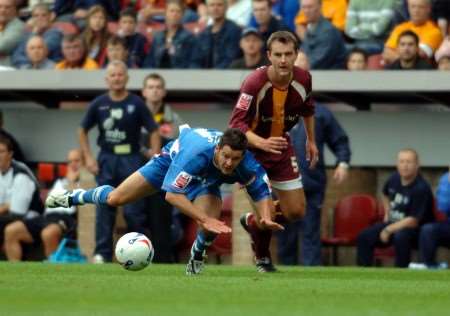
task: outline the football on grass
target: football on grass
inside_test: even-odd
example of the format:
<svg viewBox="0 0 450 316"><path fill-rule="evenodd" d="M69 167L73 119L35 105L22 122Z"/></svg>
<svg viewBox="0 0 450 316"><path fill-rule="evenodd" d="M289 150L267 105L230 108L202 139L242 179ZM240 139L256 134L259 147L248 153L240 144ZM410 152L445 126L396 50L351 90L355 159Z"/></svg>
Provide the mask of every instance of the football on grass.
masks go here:
<svg viewBox="0 0 450 316"><path fill-rule="evenodd" d="M124 235L119 239L116 245L115 250L115 255L117 260L125 269L133 271L138 271L143 269L149 265L152 261L154 253L154 249L151 242L144 234L133 232Z"/></svg>

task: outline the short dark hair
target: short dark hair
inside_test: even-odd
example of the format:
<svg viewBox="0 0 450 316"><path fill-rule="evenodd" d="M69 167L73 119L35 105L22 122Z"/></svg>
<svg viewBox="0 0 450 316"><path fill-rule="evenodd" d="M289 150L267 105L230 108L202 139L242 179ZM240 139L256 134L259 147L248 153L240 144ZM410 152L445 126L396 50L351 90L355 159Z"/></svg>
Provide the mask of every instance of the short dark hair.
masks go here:
<svg viewBox="0 0 450 316"><path fill-rule="evenodd" d="M399 36L397 41L397 45L400 42L401 38L409 36L410 37L414 38L414 40L416 44L416 46L419 46L419 42L420 42L418 35L414 32L410 30L405 30L407 31L403 31Z"/></svg>
<svg viewBox="0 0 450 316"><path fill-rule="evenodd" d="M120 12L119 19L123 18L124 17L131 17L136 23L137 21L137 15L135 10L131 8L125 8Z"/></svg>
<svg viewBox="0 0 450 316"><path fill-rule="evenodd" d="M123 48L128 49L127 44L125 39L121 37L116 35L112 35L111 38L110 36L107 42L107 45L111 45L115 46L117 45L121 45Z"/></svg>
<svg viewBox="0 0 450 316"><path fill-rule="evenodd" d="M10 139L2 135L0 135L0 144L4 144L7 148L8 152L12 152L13 150L13 148L12 143Z"/></svg>
<svg viewBox="0 0 450 316"><path fill-rule="evenodd" d="M267 48L270 52L272 44L272 43L276 41L280 42L284 44L291 43L293 43L295 49L298 50L298 46L299 46L297 37L291 32L289 31L277 31L273 33L272 33L267 41Z"/></svg>
<svg viewBox="0 0 450 316"><path fill-rule="evenodd" d="M71 43L78 41L80 41L84 49L86 49L86 43L84 39L81 35L82 34L67 34L63 36L63 38L62 42Z"/></svg>
<svg viewBox="0 0 450 316"><path fill-rule="evenodd" d="M248 141L246 135L240 130L236 128L228 128L224 133L221 138L218 144L218 148L222 148L227 145L232 149L235 150L245 151L247 149L248 145Z"/></svg>
<svg viewBox="0 0 450 316"><path fill-rule="evenodd" d="M368 59L368 54L363 49L356 47L355 47L348 53L347 58L347 62L353 54L359 54L363 56L366 63L367 63Z"/></svg>
<svg viewBox="0 0 450 316"><path fill-rule="evenodd" d="M149 79L158 80L162 83L164 89L166 84L165 81L165 79L160 75L157 73L150 73L144 78L143 83L144 88L146 84Z"/></svg>

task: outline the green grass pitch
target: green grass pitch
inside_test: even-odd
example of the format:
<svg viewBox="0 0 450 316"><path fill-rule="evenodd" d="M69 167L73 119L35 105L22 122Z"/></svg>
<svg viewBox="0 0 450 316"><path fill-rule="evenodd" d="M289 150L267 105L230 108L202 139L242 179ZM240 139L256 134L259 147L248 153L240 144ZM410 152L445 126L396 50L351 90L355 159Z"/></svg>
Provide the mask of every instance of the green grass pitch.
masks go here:
<svg viewBox="0 0 450 316"><path fill-rule="evenodd" d="M279 267L280 272L262 275L256 273L253 267L207 265L203 275L192 277L184 276L184 265L153 265L142 271L132 272L124 270L117 264L93 265L58 265L39 263L28 263L10 264L3 261L0 265L0 315L180 315L184 316L265 315L277 316L282 315L325 315L329 316L346 315L450 315L450 271L416 271L396 269L323 268Z"/></svg>

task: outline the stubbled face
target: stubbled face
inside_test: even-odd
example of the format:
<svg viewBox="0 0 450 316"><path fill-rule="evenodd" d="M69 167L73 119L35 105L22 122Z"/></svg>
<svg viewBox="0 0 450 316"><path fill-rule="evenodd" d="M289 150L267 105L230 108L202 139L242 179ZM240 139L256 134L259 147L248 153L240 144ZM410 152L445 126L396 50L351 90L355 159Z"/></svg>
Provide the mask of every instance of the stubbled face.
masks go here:
<svg viewBox="0 0 450 316"><path fill-rule="evenodd" d="M397 161L397 169L399 173L402 178L410 179L414 178L417 174L418 173L419 165L416 155L413 152L409 151L402 151L398 154Z"/></svg>
<svg viewBox="0 0 450 316"><path fill-rule="evenodd" d="M11 164L13 153L12 151L8 151L8 149L6 145L4 144L0 144L0 171L4 172L8 170Z"/></svg>
<svg viewBox="0 0 450 316"><path fill-rule="evenodd" d="M398 43L398 47L397 47L400 60L409 61L413 60L417 57L419 48L418 48L417 44L412 36L404 36L400 38Z"/></svg>
<svg viewBox="0 0 450 316"><path fill-rule="evenodd" d="M45 59L47 58L47 48L43 39L39 37L32 37L27 43L26 47L26 51L28 59L29 59L32 64L37 64L41 62Z"/></svg>
<svg viewBox="0 0 450 316"><path fill-rule="evenodd" d="M270 22L271 18L271 8L267 2L265 1L253 1L252 4L253 13L258 24L262 25L266 25Z"/></svg>
<svg viewBox="0 0 450 316"><path fill-rule="evenodd" d="M178 4L174 3L170 3L166 8L166 24L169 26L177 26L181 25L183 16L183 10Z"/></svg>
<svg viewBox="0 0 450 316"><path fill-rule="evenodd" d="M207 3L207 9L209 17L210 17L214 20L221 20L225 18L226 9L225 0L208 0Z"/></svg>
<svg viewBox="0 0 450 316"><path fill-rule="evenodd" d="M98 13L94 13L89 19L89 26L94 32L98 32L102 30L106 27L106 18L102 12L96 12Z"/></svg>
<svg viewBox="0 0 450 316"><path fill-rule="evenodd" d="M263 46L263 41L257 35L249 34L240 40L240 46L244 54L253 55L255 55L262 51L261 50Z"/></svg>
<svg viewBox="0 0 450 316"><path fill-rule="evenodd" d="M367 65L366 66L365 56L359 53L354 53L350 55L350 56L347 63L347 69L352 71L365 70Z"/></svg>
<svg viewBox="0 0 450 316"><path fill-rule="evenodd" d="M415 24L419 25L424 23L430 18L431 8L430 3L426 0L408 0L408 10L410 14L410 20Z"/></svg>
<svg viewBox="0 0 450 316"><path fill-rule="evenodd" d="M270 60L273 67L275 71L279 76L286 76L290 75L293 70L295 59L296 61L298 50L294 46L293 42L284 43L277 41L273 41L270 48L268 52L268 59Z"/></svg>
<svg viewBox="0 0 450 316"><path fill-rule="evenodd" d="M127 16L122 16L119 21L119 25L120 33L124 36L129 36L134 34L136 29L136 22L133 17Z"/></svg>
<svg viewBox="0 0 450 316"><path fill-rule="evenodd" d="M127 70L124 66L120 65L111 65L107 67L106 81L108 86L111 91L122 91L126 89L126 87L128 80L128 75Z"/></svg>
<svg viewBox="0 0 450 316"><path fill-rule="evenodd" d="M162 101L166 94L166 91L164 87L162 82L160 80L149 78L146 82L143 88L142 93L145 99L151 102L152 103L158 103Z"/></svg>
<svg viewBox="0 0 450 316"><path fill-rule="evenodd" d="M227 145L226 145L221 148L217 147L216 146L214 158L216 166L223 174L228 175L232 174L233 172L242 160L244 156L244 151L240 150L234 150Z"/></svg>

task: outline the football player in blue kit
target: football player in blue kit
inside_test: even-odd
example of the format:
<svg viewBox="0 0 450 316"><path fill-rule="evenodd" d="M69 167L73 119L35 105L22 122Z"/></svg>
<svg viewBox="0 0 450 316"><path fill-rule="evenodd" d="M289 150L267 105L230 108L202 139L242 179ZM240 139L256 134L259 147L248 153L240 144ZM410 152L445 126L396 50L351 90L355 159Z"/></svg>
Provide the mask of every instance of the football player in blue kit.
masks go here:
<svg viewBox="0 0 450 316"><path fill-rule="evenodd" d="M98 205L120 206L161 190L166 192L165 199L185 214L196 220L200 227L199 231L191 249L191 256L186 269L186 274L191 275L200 273L204 266L204 258L207 247L212 244L218 233L231 233L231 229L218 219L222 206L220 194L220 184L225 183L233 183L237 182L244 186L255 205L257 211L256 215L262 226L268 229L279 230L284 228L270 219L274 208L266 172L247 149L248 142L246 136L240 130L232 128L228 129L223 133L216 130L200 128L190 128L184 124L181 129L179 138L169 143L162 149L161 153L153 158L144 166L130 176L116 188L106 184L90 190L76 190L72 192L61 192L49 195L46 202L47 207L69 206L90 203Z"/></svg>

